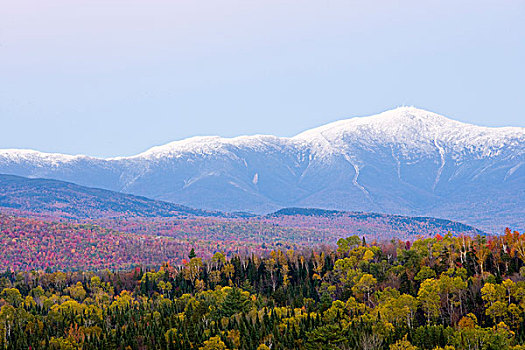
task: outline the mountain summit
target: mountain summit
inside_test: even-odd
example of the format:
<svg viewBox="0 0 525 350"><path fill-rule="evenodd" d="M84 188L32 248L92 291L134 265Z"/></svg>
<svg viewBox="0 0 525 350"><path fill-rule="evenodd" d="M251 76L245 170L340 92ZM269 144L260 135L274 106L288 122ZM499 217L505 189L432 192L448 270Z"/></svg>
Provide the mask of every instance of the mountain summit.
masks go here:
<svg viewBox="0 0 525 350"><path fill-rule="evenodd" d="M373 211L409 215L426 215L462 221L493 232L500 231L506 226L521 230L525 228L525 128L515 127L489 128L458 122L434 113L410 107L402 107L372 116L347 119L306 131L292 138L260 135L230 138L210 137L196 137L153 148L136 156L105 159L44 153L24 150L0 150L0 173L56 179L164 200L199 208L232 211L267 212L284 207L315 207L328 209Z"/></svg>

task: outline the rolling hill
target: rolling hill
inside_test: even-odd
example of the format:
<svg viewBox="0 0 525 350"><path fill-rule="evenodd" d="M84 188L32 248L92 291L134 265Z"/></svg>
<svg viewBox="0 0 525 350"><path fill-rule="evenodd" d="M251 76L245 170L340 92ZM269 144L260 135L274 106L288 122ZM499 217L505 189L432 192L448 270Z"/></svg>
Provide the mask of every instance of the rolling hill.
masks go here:
<svg viewBox="0 0 525 350"><path fill-rule="evenodd" d="M166 202L152 200L144 197L135 196L97 188L90 188L63 181L46 179L31 179L18 176L0 174L0 208L21 212L73 219L94 219L116 217L160 217L215 216L222 216L222 213L201 210Z"/></svg>

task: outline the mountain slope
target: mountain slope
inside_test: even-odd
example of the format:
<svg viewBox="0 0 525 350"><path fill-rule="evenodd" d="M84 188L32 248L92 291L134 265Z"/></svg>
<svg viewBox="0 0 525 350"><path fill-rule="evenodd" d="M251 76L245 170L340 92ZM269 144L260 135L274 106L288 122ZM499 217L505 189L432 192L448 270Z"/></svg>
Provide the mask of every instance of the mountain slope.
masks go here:
<svg viewBox="0 0 525 350"><path fill-rule="evenodd" d="M211 239L218 242L236 241L245 246L249 241L254 247L263 243L268 247L273 242L295 243L308 246L333 243L339 238L358 233L371 239L410 238L416 235L431 235L451 233L455 235L474 235L483 233L475 228L458 222L425 217L423 218L359 212L329 211L318 209L290 208L280 210L271 214L259 216L244 214L229 214L199 210L173 204L95 188L89 188L58 180L32 179L9 175L0 175L0 212L46 220L67 219L71 222L93 223L127 233L169 236L177 239L204 240Z"/></svg>
<svg viewBox="0 0 525 350"><path fill-rule="evenodd" d="M33 214L37 214L76 219L93 219L117 217L167 217L222 216L222 213L205 211L165 202L157 201L146 198L95 188L90 188L63 181L44 179L30 179L18 176L0 174L0 208Z"/></svg>
<svg viewBox="0 0 525 350"><path fill-rule="evenodd" d="M460 221L494 232L501 232L506 225L519 230L525 229L525 128L487 128L457 122L433 113L413 108L400 108L374 116L344 120L307 131L291 138L258 135L233 138L201 137L178 141L152 149L133 157L105 159L39 153L34 151L0 150L0 172L32 177L46 177L179 203L193 207L230 211L268 212L284 207L318 207L328 209L370 211L409 215L442 217Z"/></svg>

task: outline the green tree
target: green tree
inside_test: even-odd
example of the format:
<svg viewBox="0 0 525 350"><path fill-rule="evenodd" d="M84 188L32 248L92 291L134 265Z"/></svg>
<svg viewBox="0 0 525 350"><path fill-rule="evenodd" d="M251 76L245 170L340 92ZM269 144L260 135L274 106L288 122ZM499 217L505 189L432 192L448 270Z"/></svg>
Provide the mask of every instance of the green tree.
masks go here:
<svg viewBox="0 0 525 350"><path fill-rule="evenodd" d="M229 290L220 308L220 313L222 316L229 317L237 313L241 312L245 312L249 310L251 302L246 294L248 292L242 292L240 288L234 287Z"/></svg>
<svg viewBox="0 0 525 350"><path fill-rule="evenodd" d="M342 345L348 340L345 336L344 332L339 325L335 324L329 324L317 328L311 332L307 333L307 341L306 345L307 349L312 349L333 350L342 348Z"/></svg>
<svg viewBox="0 0 525 350"><path fill-rule="evenodd" d="M427 266L423 266L415 277L414 279L417 281L423 281L427 279L434 278L436 277L436 273L434 270Z"/></svg>

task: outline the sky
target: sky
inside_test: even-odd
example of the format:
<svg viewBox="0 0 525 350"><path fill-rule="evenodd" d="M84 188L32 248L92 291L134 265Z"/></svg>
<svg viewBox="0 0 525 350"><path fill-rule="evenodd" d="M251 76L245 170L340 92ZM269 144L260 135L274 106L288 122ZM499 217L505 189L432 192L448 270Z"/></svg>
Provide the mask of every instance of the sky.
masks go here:
<svg viewBox="0 0 525 350"><path fill-rule="evenodd" d="M153 146L197 135L218 135L228 137L249 134L268 134L292 136L310 128L341 119L374 114L403 105L426 109L460 121L489 126L525 126L525 1L441 0L416 1L286 0L0 0L0 148L21 148L104 157L134 155Z"/></svg>

